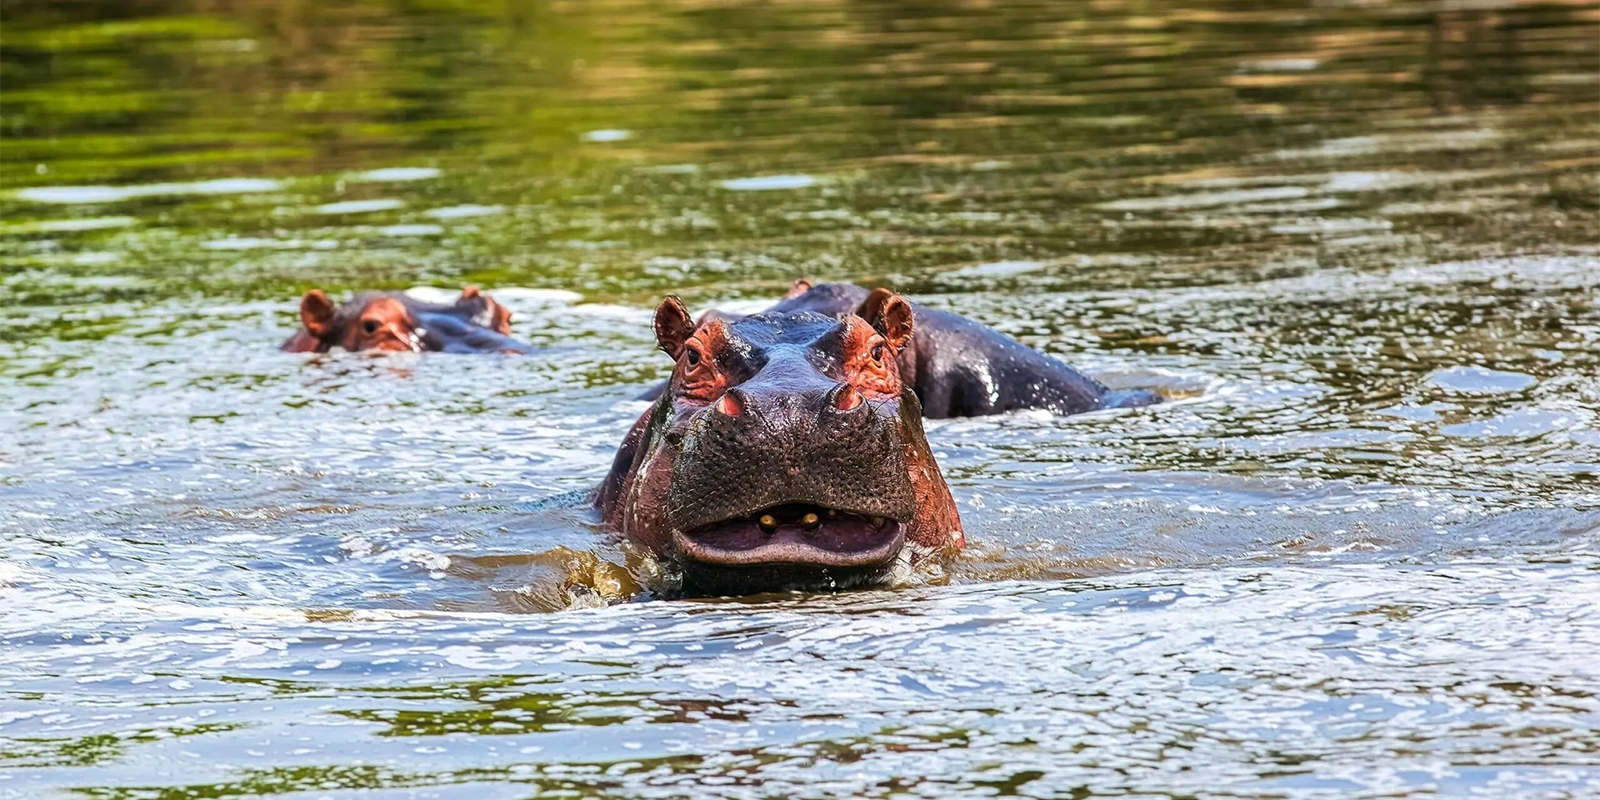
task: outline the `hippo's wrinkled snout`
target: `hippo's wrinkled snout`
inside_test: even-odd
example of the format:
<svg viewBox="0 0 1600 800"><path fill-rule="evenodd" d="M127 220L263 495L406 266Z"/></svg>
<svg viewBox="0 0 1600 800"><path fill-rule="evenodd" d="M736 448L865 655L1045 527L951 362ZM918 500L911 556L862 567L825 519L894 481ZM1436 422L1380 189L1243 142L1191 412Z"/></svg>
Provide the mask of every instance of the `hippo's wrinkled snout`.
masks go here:
<svg viewBox="0 0 1600 800"><path fill-rule="evenodd" d="M753 379L699 413L686 430L666 508L675 551L691 573L708 568L723 571L785 569L793 584L814 578L810 571L828 572L833 580L859 572L876 572L894 560L904 544L903 527L917 512L895 411L868 404L852 387L832 380L803 364L786 367L771 364ZM732 577L720 574L718 584Z"/></svg>

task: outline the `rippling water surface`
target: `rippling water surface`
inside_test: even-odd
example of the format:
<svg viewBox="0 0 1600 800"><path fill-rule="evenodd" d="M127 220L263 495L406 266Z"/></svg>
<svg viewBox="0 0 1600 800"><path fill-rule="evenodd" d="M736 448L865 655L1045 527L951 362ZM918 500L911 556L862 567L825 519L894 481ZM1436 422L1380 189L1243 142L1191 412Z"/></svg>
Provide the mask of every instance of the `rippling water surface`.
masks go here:
<svg viewBox="0 0 1600 800"><path fill-rule="evenodd" d="M1600 779L1600 8L1586 2L602 3L17 2L6 2L0 81L0 797L439 797L1595 797ZM758 307L800 276L877 283L982 320L1124 387L1156 387L1174 400L1158 408L1063 418L1026 414L928 425L974 545L947 570L885 591L696 601L655 599L660 567L608 539L582 510L543 501L594 486L666 359L652 352L648 309L667 291L700 306ZM514 333L540 347L531 358L279 354L304 289L455 287L480 283L515 310Z"/></svg>

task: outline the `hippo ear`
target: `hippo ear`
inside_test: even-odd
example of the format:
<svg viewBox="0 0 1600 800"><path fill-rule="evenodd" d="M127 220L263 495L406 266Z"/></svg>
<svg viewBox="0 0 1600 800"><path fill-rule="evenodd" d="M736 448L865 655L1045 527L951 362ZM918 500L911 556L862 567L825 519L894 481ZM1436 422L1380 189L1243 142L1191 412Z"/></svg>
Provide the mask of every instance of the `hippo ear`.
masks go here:
<svg viewBox="0 0 1600 800"><path fill-rule="evenodd" d="M888 289L880 288L873 291L855 313L870 323L885 339L891 348L897 352L902 351L911 340L914 324L914 314L908 302Z"/></svg>
<svg viewBox="0 0 1600 800"><path fill-rule="evenodd" d="M300 311L302 323L307 332L319 339L323 338L331 332L337 311L335 306L327 294L320 290L311 290L303 296L300 305Z"/></svg>
<svg viewBox="0 0 1600 800"><path fill-rule="evenodd" d="M456 302L457 306L475 301L481 300L489 316L487 327L503 335L509 335L512 313L489 296L481 293L479 287L473 286L467 286L463 290L461 295Z"/></svg>
<svg viewBox="0 0 1600 800"><path fill-rule="evenodd" d="M812 288L813 284L804 278L795 280L791 287L782 298L786 300L794 298L804 294Z"/></svg>
<svg viewBox="0 0 1600 800"><path fill-rule="evenodd" d="M674 361L680 356L687 341L693 334L696 326L687 309L677 296L668 296L657 307L654 318L654 329L660 349L667 353Z"/></svg>
<svg viewBox="0 0 1600 800"><path fill-rule="evenodd" d="M487 298L492 311L491 329L503 335L507 335L511 333L510 323L513 315L510 310L496 302L491 298Z"/></svg>

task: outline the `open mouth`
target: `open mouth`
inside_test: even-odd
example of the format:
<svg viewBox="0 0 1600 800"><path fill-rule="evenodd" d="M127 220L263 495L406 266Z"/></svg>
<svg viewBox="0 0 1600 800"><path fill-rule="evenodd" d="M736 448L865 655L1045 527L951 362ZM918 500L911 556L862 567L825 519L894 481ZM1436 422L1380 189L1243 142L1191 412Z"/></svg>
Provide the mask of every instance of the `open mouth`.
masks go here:
<svg viewBox="0 0 1600 800"><path fill-rule="evenodd" d="M680 554L688 561L724 567L746 567L783 565L846 569L880 566L895 558L904 543L902 525L896 520L806 504L785 504L697 528L687 532L673 532L674 542Z"/></svg>

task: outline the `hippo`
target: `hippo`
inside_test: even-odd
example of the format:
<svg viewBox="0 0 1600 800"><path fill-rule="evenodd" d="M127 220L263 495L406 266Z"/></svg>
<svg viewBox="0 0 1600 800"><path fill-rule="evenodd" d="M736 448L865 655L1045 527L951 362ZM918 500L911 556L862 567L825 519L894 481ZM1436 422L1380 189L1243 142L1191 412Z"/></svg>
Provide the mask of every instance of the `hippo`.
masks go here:
<svg viewBox="0 0 1600 800"><path fill-rule="evenodd" d="M1162 396L1147 390L1115 391L1062 361L1023 344L984 324L951 312L910 303L915 320L915 335L898 353L897 361L902 383L914 390L926 417L935 419L980 416L1040 408L1060 416L1102 409L1146 406L1161 402ZM887 289L870 290L846 283L813 284L800 279L769 312L780 313L810 312L830 316L853 314L870 320L880 313L882 305L895 295ZM723 312L710 311L700 321L734 319ZM645 393L642 399L652 399L667 386L663 383Z"/></svg>
<svg viewBox="0 0 1600 800"><path fill-rule="evenodd" d="M681 569L686 593L734 594L787 589L841 588L885 582L905 568L955 554L965 543L958 511L922 429L923 408L895 363L912 346L916 320L911 304L894 294L884 294L868 306L873 316L776 309L741 318L711 317L696 323L678 297L668 297L654 312L657 344L676 362L669 383L627 433L594 500L603 521L629 540Z"/></svg>
<svg viewBox="0 0 1600 800"><path fill-rule="evenodd" d="M529 353L532 348L509 337L511 312L476 287L466 287L455 303L428 303L398 292L369 292L359 294L339 307L321 290L308 291L300 301L302 328L282 344L281 349L288 352L327 352L337 346L350 351L478 353Z"/></svg>

